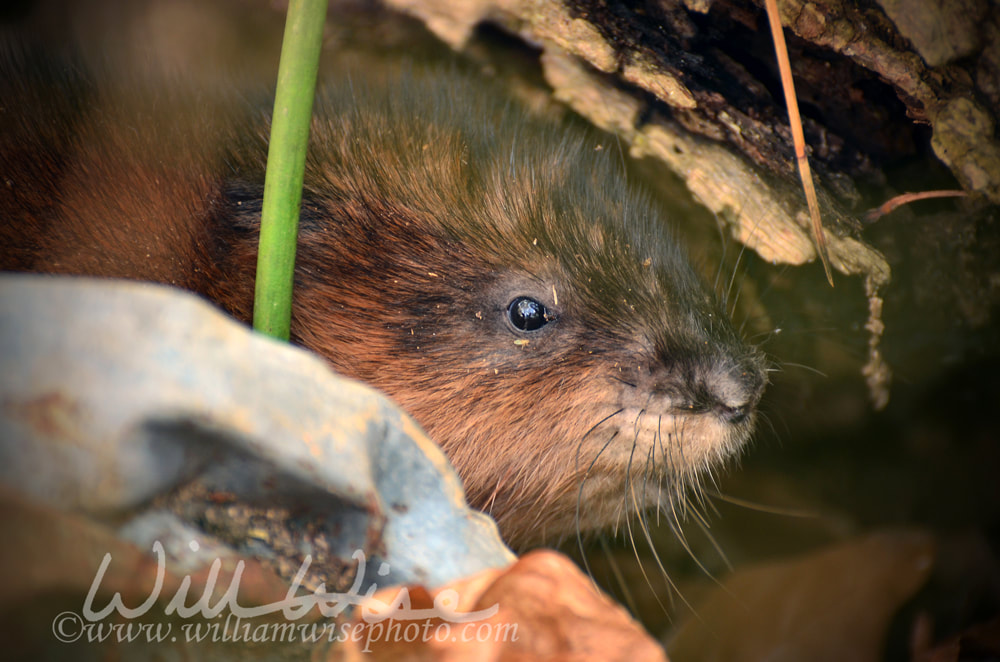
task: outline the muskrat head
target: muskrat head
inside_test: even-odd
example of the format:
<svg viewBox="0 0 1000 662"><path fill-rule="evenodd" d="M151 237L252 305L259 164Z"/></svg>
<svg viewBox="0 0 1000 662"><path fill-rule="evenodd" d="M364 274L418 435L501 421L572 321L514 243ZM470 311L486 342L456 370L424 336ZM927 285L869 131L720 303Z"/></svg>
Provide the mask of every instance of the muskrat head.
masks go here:
<svg viewBox="0 0 1000 662"><path fill-rule="evenodd" d="M624 516L651 507L671 508L701 476L738 451L751 434L766 375L762 354L741 342L721 307L702 284L652 204L625 183L612 158L594 158L593 149L567 150L525 155L527 172L495 177L495 190L478 208L485 222L471 233L466 223L452 229L464 244L476 246L490 268L466 273L464 283L475 283L475 297L467 302L470 322L462 332L477 345L465 366L474 371L456 379L466 416L434 422L454 462L463 470L471 502L492 512L505 533L518 544L619 524Z"/></svg>
<svg viewBox="0 0 1000 662"><path fill-rule="evenodd" d="M392 396L439 442L463 478L470 504L492 513L509 543L519 546L613 525L629 514L652 507L669 508L705 472L738 451L750 434L765 380L763 356L740 341L722 309L702 285L650 201L627 184L617 156L599 148L596 138L528 119L464 80L447 76L396 84L389 95L356 89L321 102L303 210L293 335L327 357L339 371L372 383Z"/></svg>

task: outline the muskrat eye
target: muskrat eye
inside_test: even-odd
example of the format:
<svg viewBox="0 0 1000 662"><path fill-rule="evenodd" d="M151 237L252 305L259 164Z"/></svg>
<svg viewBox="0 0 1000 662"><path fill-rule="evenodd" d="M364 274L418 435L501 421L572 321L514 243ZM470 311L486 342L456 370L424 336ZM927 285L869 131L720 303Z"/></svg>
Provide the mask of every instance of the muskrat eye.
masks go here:
<svg viewBox="0 0 1000 662"><path fill-rule="evenodd" d="M518 330L528 332L538 330L551 319L544 305L538 301L527 297L517 297L510 304L508 308L508 317L512 325Z"/></svg>

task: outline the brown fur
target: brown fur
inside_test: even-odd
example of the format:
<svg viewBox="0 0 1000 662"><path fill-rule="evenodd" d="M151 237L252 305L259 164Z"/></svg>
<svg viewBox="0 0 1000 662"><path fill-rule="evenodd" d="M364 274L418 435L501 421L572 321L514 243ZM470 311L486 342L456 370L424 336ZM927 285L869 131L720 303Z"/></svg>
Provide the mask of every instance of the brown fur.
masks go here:
<svg viewBox="0 0 1000 662"><path fill-rule="evenodd" d="M464 480L470 503L495 515L508 542L521 546L606 526L637 510L674 503L700 474L736 452L750 434L754 410L765 381L761 356L740 341L716 303L698 282L650 203L626 184L615 156L595 149L595 138L526 118L492 90L454 74L414 72L374 83L347 79L324 87L317 105L302 209L292 325L293 341L324 355L336 370L388 392L442 445ZM199 292L244 322L251 317L255 257L266 145L268 100L228 93L88 83L87 72L62 73L63 69L19 55L7 58L0 132L1 208L4 268L136 278L168 283ZM507 319L507 305L519 295L542 302L555 319L535 332L518 332Z"/></svg>

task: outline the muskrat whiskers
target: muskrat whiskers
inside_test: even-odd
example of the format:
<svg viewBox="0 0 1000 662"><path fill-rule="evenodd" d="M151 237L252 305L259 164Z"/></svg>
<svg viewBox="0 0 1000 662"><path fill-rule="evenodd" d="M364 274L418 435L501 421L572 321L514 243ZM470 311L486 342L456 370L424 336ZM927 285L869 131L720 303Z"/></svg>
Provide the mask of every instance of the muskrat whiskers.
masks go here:
<svg viewBox="0 0 1000 662"><path fill-rule="evenodd" d="M712 285L712 289L725 304L720 291L720 286L719 282L722 276L726 260L729 243L729 239L725 231L724 225L724 221L720 218L718 213L713 213L719 235L719 239L721 247L721 254L719 257L718 265Z"/></svg>
<svg viewBox="0 0 1000 662"><path fill-rule="evenodd" d="M691 546L687 538L686 533L675 517L674 521L677 525L671 527L673 533L683 549L703 573L714 580L716 579L711 572L698 557ZM691 507L692 517L712 542L713 546L718 546L713 538L705 529L706 523L702 515L691 503L686 504ZM687 495L678 495L679 499L687 502ZM654 554L662 571L663 567L659 560L658 555Z"/></svg>
<svg viewBox="0 0 1000 662"><path fill-rule="evenodd" d="M657 418L657 426L652 447L654 452L654 466L656 461L655 452L658 444L661 456L665 454L662 430L663 417L661 413ZM660 485L658 487L658 491L656 507L656 512L657 524L659 527L660 521L660 513L662 505L662 498L664 494L663 481L669 470L669 467L665 465L663 471L658 472ZM671 498L668 493L668 498Z"/></svg>
<svg viewBox="0 0 1000 662"><path fill-rule="evenodd" d="M762 504L725 494L718 491L713 490L708 493L711 498L753 511L787 517L807 519L818 519L822 517L821 513L814 511L780 507Z"/></svg>
<svg viewBox="0 0 1000 662"><path fill-rule="evenodd" d="M742 245L732 269L732 273L725 292L722 296L723 301L723 305L727 307L731 319L735 310L737 301L742 290L742 283L738 289L736 298L730 303L730 298L739 270L740 264L748 246L744 243Z"/></svg>
<svg viewBox="0 0 1000 662"><path fill-rule="evenodd" d="M768 320L769 318L765 315L752 315L748 313L744 316L737 329L738 334L742 337L744 337L747 325L752 322L756 322L760 320ZM753 335L754 338L764 338L759 344L765 344L783 332L782 327L777 326L767 331L761 331Z"/></svg>
<svg viewBox="0 0 1000 662"><path fill-rule="evenodd" d="M693 519L695 523L718 555L727 570L732 571L733 567L723 549L709 529L708 522L700 516ZM689 551L690 556L710 580L718 586L722 586L721 581L699 561L693 552Z"/></svg>
<svg viewBox="0 0 1000 662"><path fill-rule="evenodd" d="M715 466L709 466L702 474L699 480L693 482L691 486L690 492L694 500L693 506L696 507L700 506L706 514L710 509L714 515L719 515L712 503L706 500L705 495L705 488L706 484L710 484L713 488L718 488L718 478Z"/></svg>
<svg viewBox="0 0 1000 662"><path fill-rule="evenodd" d="M692 613L696 613L694 608L680 590L676 582L672 579L655 547L644 511L639 520L642 533L648 547L652 553L652 557L659 571L660 576L666 583L669 589L669 595L671 606L675 595ZM653 585L645 569L645 565L640 558L635 542L635 538L630 529L629 534L630 543L641 572L648 585L651 589ZM660 599L658 592L651 591L664 613L669 613L669 611Z"/></svg>
<svg viewBox="0 0 1000 662"><path fill-rule="evenodd" d="M578 473L580 469L580 456L584 442L590 434L603 424L623 412L625 408L620 408L601 419L587 430L582 436L578 444L575 459L575 468ZM609 439L592 461L586 472L588 475L599 456L607 448L610 443L611 439ZM617 431L613 434L617 435Z"/></svg>
<svg viewBox="0 0 1000 662"><path fill-rule="evenodd" d="M733 266L730 281L725 292L719 294L724 306L729 306L729 299L740 265L749 245L764 219L762 216L754 225L746 238L741 244L740 250ZM716 214L717 221L720 231L720 235L723 235L723 258L725 255L725 248L728 242L722 229L722 224ZM730 319L732 318L736 305L735 300L729 310ZM720 261L720 272L721 270L721 259ZM738 291L737 298L740 296Z"/></svg>
<svg viewBox="0 0 1000 662"><path fill-rule="evenodd" d="M762 422L767 425L770 430L772 435L780 442L781 436L778 432L773 422L767 412L760 410L758 413L758 420Z"/></svg>
<svg viewBox="0 0 1000 662"><path fill-rule="evenodd" d="M718 477L712 466L700 465L696 467L686 461L684 441L693 432L687 426L695 426L695 420L682 414L654 413L650 394L645 404L631 419L632 434L631 443L624 465L620 508L613 530L625 535L643 578L661 609L668 615L680 603L697 617L694 607L685 597L668 571L654 540L653 526L660 526L662 517L678 543L697 568L715 583L719 582L687 536L690 518L726 566L731 568L730 561L711 531L708 514L717 511L713 498L719 494ZM625 408L620 408L590 426L578 445L576 455L577 472L582 474L577 491L575 522L577 542L584 571L594 579L583 541L584 497L586 485L600 459L611 446L623 442L623 426L618 424L582 471L584 443L607 422L624 413ZM599 538L612 565L611 571L624 596L624 601L635 614L636 605L628 585L607 548L607 540L603 536ZM634 388L635 384L622 377L612 376L613 380ZM645 459L640 466L641 443L646 445ZM649 553L639 553L640 540L644 541ZM656 566L646 567L649 554ZM655 507L655 522L649 511ZM661 578L654 583L654 575L658 572ZM660 595L666 587L668 599ZM650 490L656 490L655 498Z"/></svg>
<svg viewBox="0 0 1000 662"><path fill-rule="evenodd" d="M655 545L652 538L647 517L648 510L644 508L639 510L638 521L645 541L661 571L662 576L672 590L670 594L671 604L675 591L683 599L678 589L667 574L665 568L656 552ZM631 525L628 525L628 535L633 554L645 581L664 614L670 614L668 609L661 600L659 594L654 588L653 583L646 570L645 565L640 557ZM645 503L646 479L648 475L648 471L644 474L643 489L643 503ZM647 454L647 469L652 459L653 449L651 448ZM632 518L628 518L630 523Z"/></svg>
<svg viewBox="0 0 1000 662"><path fill-rule="evenodd" d="M668 443L661 443L661 447L663 454L663 462L669 473L670 467L674 466L673 461L673 444L671 442L674 437L673 433L668 433L666 437ZM676 495L679 491L672 489L667 502L673 522L668 521L668 525L673 531L675 528L674 523L678 523L679 528L676 510ZM662 510L666 516L666 510ZM661 418L661 426L662 424L662 416Z"/></svg>
<svg viewBox="0 0 1000 662"><path fill-rule="evenodd" d="M646 409L642 409L638 414L633 424L633 435L631 447L626 467L624 485L623 483L625 513L641 511L644 506L640 506L635 500L635 493L632 467L640 433L640 421ZM626 517L626 525L630 527L631 517ZM631 511L629 507L630 501L632 506Z"/></svg>
<svg viewBox="0 0 1000 662"><path fill-rule="evenodd" d="M804 364L792 362L782 361L780 365L772 370L776 372L783 372L784 367L792 367L802 369L827 379L829 377L827 374L820 370L811 366Z"/></svg>
<svg viewBox="0 0 1000 662"><path fill-rule="evenodd" d="M678 484L672 489L668 500L669 512L663 509L663 514L667 516L667 524L674 536L686 551L694 558L694 555L687 541L682 522L687 516L688 501L687 496L689 477L677 475L676 479ZM664 578L673 589L677 590L667 574L658 553L653 548L653 554ZM667 443L664 447L669 455L665 459L668 463L672 462L674 450L674 444ZM674 430L667 435L668 440L683 438L678 433L676 418L674 421ZM683 449L678 446L677 452L683 454ZM691 606L680 596L686 605ZM672 464L668 466L678 466Z"/></svg>
<svg viewBox="0 0 1000 662"><path fill-rule="evenodd" d="M705 512L715 509L707 493L716 494L717 478L711 468L705 467L699 475L678 469L686 466L683 447L675 442L684 438L684 418L671 417L671 429L664 431L664 414L658 414L652 441L647 451L640 484L635 471L639 446L642 437L643 419L649 412L642 408L633 421L633 438L626 466L623 495L624 512L635 514L625 518L624 533L643 578L663 612L668 615L677 600L698 618L694 607L685 597L665 566L654 541L648 504L653 501L649 490L657 489L655 504L657 527L662 515L682 548L700 570L714 582L718 581L706 565L698 557L688 539L682 522L691 517L728 568L730 563L710 531ZM662 599L646 566L648 562L638 550L639 538L644 540L657 570L668 591L668 601ZM612 568L614 576L625 596L625 601L635 614L635 605L628 587L617 568ZM590 575L590 568L584 555L584 568ZM578 533L578 542L582 551L582 538ZM606 555L611 556L602 537ZM664 487L663 480L668 480L669 487ZM703 480L712 487L706 490ZM600 451L606 449L616 435Z"/></svg>
<svg viewBox="0 0 1000 662"><path fill-rule="evenodd" d="M599 538L601 549L605 557L612 572L613 577L622 595L623 600L630 613L638 617L639 611L633 597L632 592L622 573L617 560L608 544L608 540L606 535L602 533Z"/></svg>
<svg viewBox="0 0 1000 662"><path fill-rule="evenodd" d="M581 518L583 495L586 482L597 461L618 435L618 430L615 430L593 458L583 475L578 490L575 509L574 520L577 543L586 573L593 580L593 575L586 557L583 541ZM579 473L580 454L584 440L602 424L621 413L624 409L620 409L600 420L585 433L578 444L576 456L577 473Z"/></svg>
<svg viewBox="0 0 1000 662"><path fill-rule="evenodd" d="M674 429L674 436L680 443L675 444L679 462L671 468L677 473L678 487L675 494L680 498L680 502L682 519L686 519L688 502L685 496L690 488L692 482L692 478L690 474L689 465L684 456L684 447L683 440L687 438L683 430L678 428L684 421L678 421L677 417L673 417ZM682 474L680 468L684 468Z"/></svg>
<svg viewBox="0 0 1000 662"><path fill-rule="evenodd" d="M637 510L640 514L640 521L646 526L646 519L649 509L647 505L650 501L649 497L650 477L655 469L655 437L654 444L650 446L647 451L644 470L642 473L642 490L640 503L643 505L636 504ZM661 495L657 493L657 504Z"/></svg>
<svg viewBox="0 0 1000 662"><path fill-rule="evenodd" d="M698 501L700 499L700 503L693 500L690 502L691 508L691 515L690 519L706 530L710 527L706 513L708 507L704 500L704 494L699 487Z"/></svg>

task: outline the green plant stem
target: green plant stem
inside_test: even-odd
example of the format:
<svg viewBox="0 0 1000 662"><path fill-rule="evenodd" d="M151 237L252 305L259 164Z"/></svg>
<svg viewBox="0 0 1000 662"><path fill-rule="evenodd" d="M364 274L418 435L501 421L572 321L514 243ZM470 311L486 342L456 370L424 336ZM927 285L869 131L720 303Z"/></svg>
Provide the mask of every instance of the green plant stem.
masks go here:
<svg viewBox="0 0 1000 662"><path fill-rule="evenodd" d="M253 325L257 331L285 340L289 339L295 254L308 138L327 4L327 0L290 0L281 51L266 170L256 277Z"/></svg>

